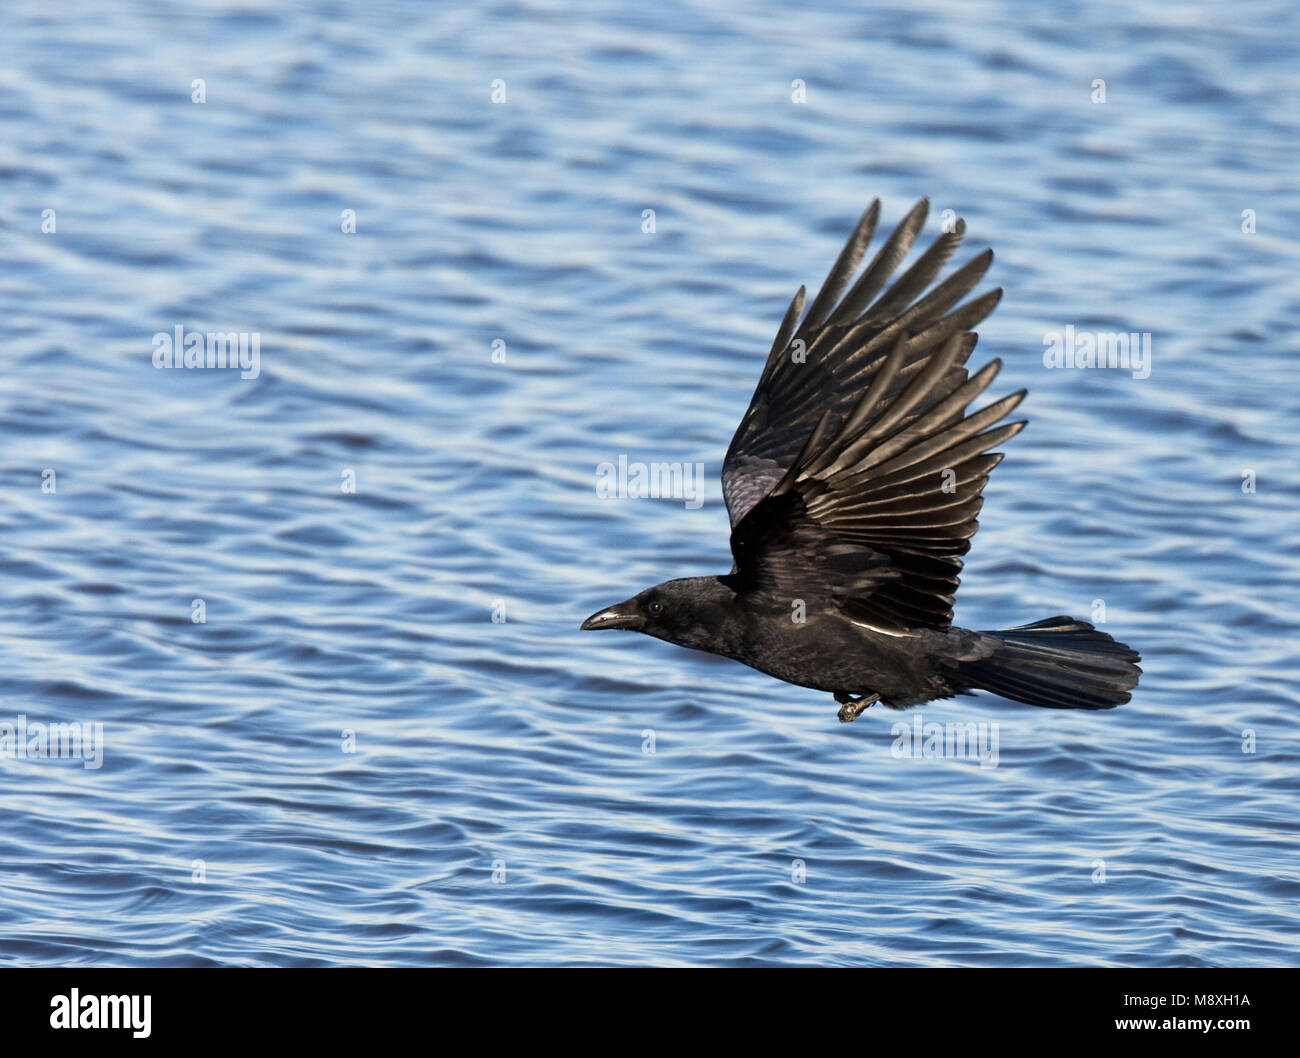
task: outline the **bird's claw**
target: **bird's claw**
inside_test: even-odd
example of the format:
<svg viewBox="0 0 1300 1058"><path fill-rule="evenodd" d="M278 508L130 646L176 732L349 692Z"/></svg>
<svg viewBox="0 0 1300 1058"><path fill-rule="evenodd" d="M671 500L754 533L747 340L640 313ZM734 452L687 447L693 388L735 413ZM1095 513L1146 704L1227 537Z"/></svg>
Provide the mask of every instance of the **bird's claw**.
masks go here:
<svg viewBox="0 0 1300 1058"><path fill-rule="evenodd" d="M838 713L838 718L841 722L846 723L856 720L866 709L879 700L879 695L863 695L855 699L847 694L837 692L834 696L837 702L842 703Z"/></svg>

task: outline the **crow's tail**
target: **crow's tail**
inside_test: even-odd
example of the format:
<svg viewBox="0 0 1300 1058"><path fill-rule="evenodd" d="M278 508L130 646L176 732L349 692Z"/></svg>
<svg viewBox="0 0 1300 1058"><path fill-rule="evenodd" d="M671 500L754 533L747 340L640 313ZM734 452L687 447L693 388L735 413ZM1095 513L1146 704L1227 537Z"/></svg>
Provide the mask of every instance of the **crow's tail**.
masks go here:
<svg viewBox="0 0 1300 1058"><path fill-rule="evenodd" d="M1043 707L1070 709L1107 709L1128 702L1141 674L1139 653L1086 623L1062 615L1024 626L981 633L999 639L1001 644L989 657L962 664L961 673L977 689L987 690L1012 700Z"/></svg>

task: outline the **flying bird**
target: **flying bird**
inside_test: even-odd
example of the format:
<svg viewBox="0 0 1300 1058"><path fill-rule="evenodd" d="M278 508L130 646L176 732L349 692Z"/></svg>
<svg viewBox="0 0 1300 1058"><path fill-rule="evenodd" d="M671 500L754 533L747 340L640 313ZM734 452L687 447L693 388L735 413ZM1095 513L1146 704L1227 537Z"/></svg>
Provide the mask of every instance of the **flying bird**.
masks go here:
<svg viewBox="0 0 1300 1058"><path fill-rule="evenodd" d="M832 693L845 723L877 701L895 710L981 689L1029 705L1067 709L1107 709L1128 702L1141 673L1138 653L1082 620L1059 616L1008 629L980 632L952 626L952 608L964 556L978 527L982 488L1003 454L989 451L1018 433L1026 422L1001 422L1026 396L1023 389L968 414L968 405L991 384L1001 365L996 358L971 374L965 367L978 339L972 329L993 310L1002 294L999 288L962 302L992 265L992 251L980 254L933 287L932 283L963 239L964 221L942 234L899 278L889 283L925 224L929 201L918 202L858 274L880 217L878 198L865 211L808 310L802 286L785 314L749 406L722 462L722 490L730 518L733 567L729 574L669 580L590 616L581 629L629 629L686 647L732 658L786 682Z"/></svg>

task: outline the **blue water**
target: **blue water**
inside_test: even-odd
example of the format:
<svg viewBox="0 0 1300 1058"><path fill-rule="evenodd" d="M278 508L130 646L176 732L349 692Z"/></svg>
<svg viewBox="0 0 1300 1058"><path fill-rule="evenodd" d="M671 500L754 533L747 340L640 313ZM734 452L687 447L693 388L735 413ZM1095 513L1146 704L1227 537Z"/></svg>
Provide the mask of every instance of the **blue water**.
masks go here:
<svg viewBox="0 0 1300 1058"><path fill-rule="evenodd" d="M0 962L19 965L558 964L1300 965L1299 541L1300 451L1300 17L1291 3L824 5L654 5L105 3L11 5L0 12L0 407L1 723L102 724L102 761L0 757ZM934 202L926 243L950 208L970 225L964 258L991 244L1004 302L982 328L974 363L1004 358L995 394L1026 386L1029 424L993 477L956 610L961 625L993 628L1071 612L1140 648L1146 675L1132 703L1108 714L1033 710L984 695L922 707L921 722L998 724L997 767L954 756L902 760L885 709L841 726L832 698L640 636L579 633L581 618L654 582L730 566L717 470L787 301L800 282L819 283L861 208L878 194L891 224L922 194ZM1151 374L1044 368L1044 334L1065 329L1152 333ZM175 329L259 333L261 373L154 368L152 336ZM619 458L705 464L705 502L598 497L595 466Z"/></svg>

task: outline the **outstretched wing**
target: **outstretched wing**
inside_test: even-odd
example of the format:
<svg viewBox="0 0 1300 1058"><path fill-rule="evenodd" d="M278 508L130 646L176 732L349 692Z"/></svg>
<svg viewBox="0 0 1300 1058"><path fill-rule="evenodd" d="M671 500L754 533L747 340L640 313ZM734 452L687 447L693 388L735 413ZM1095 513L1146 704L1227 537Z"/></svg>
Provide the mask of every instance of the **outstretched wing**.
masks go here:
<svg viewBox="0 0 1300 1058"><path fill-rule="evenodd" d="M895 284L873 301L912 244L927 214L924 200L911 211L845 297L840 297L857 269L876 223L878 202L867 210L797 331L804 292L796 296L724 464L723 483L732 522L733 576L741 589L831 601L856 620L897 635L919 627L947 628L964 555L976 530L982 489L1001 456L988 450L1017 433L1024 422L996 425L1024 396L1023 390L967 416L967 405L990 384L1001 364L996 359L970 377L964 366L977 341L968 329L991 312L1002 292L995 290L952 310L989 268L991 253L983 253L924 296L920 296L959 243L965 225L941 236Z"/></svg>
<svg viewBox="0 0 1300 1058"><path fill-rule="evenodd" d="M970 329L992 311L1002 291L992 290L946 315L981 279L992 262L992 251L981 253L922 298L922 294L959 245L965 229L964 222L940 237L882 297L876 298L914 244L928 214L928 200L922 199L906 216L845 295L875 231L881 205L876 198L864 213L804 318L805 290L801 286L785 315L748 408L730 444L722 469L723 492L733 528L781 479L822 414L829 411L833 427L846 416L898 337L941 324L944 335Z"/></svg>

